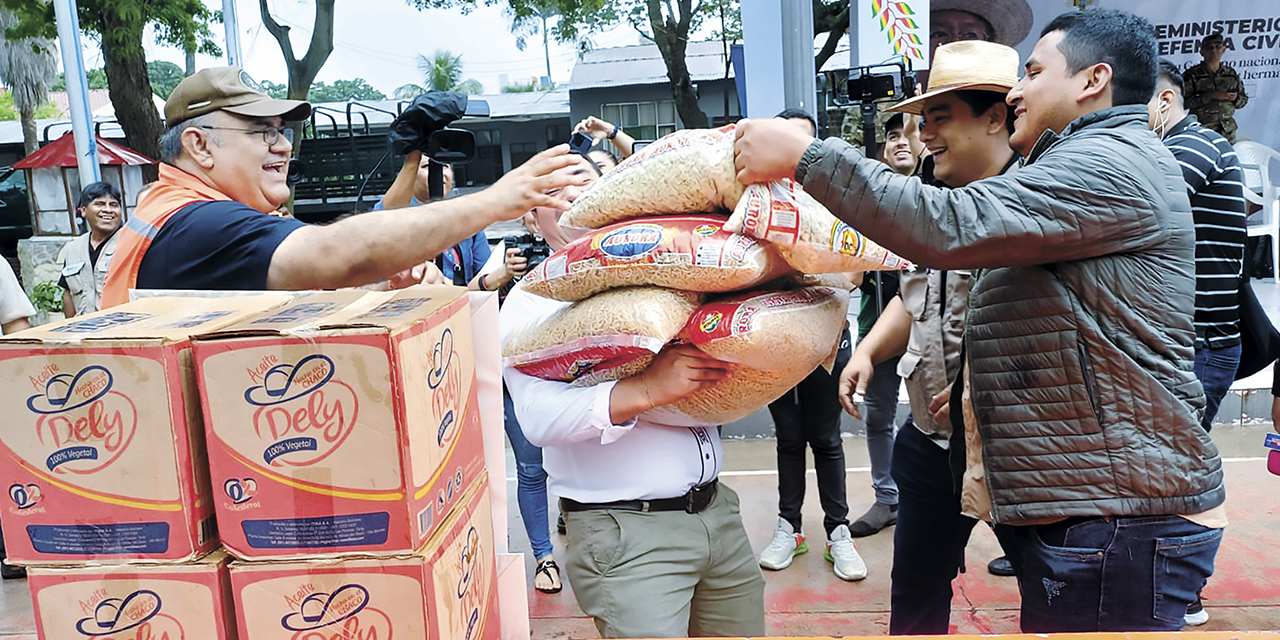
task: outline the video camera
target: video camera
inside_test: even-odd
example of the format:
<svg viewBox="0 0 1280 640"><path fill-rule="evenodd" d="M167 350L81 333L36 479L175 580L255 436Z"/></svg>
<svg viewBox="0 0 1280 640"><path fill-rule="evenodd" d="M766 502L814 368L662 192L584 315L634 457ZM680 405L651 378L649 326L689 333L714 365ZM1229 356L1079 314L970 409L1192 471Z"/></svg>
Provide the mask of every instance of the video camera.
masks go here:
<svg viewBox="0 0 1280 640"><path fill-rule="evenodd" d="M544 239L531 233L506 236L503 241L507 248L516 248L520 251L519 255L527 260L526 274L530 272L551 254L550 248Z"/></svg>
<svg viewBox="0 0 1280 640"><path fill-rule="evenodd" d="M832 101L840 106L885 100L901 100L914 95L916 81L915 76L907 63L895 62L878 65L865 66L824 72L826 82L831 90Z"/></svg>
<svg viewBox="0 0 1280 640"><path fill-rule="evenodd" d="M488 117L490 113L488 102L459 93L434 91L417 96L392 122L388 136L393 151L400 156L415 150L421 151L434 161L429 168L429 187L431 200L443 198L443 164L467 164L475 158L476 150L475 135L468 130L451 128L447 125L464 116Z"/></svg>

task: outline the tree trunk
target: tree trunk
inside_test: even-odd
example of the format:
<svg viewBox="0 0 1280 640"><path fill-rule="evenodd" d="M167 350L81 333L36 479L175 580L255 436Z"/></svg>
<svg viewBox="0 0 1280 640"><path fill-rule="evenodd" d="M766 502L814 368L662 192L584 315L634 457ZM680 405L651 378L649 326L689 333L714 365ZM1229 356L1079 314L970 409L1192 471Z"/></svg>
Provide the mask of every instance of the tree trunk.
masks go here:
<svg viewBox="0 0 1280 640"><path fill-rule="evenodd" d="M822 67L835 54L840 39L850 28L850 16L847 6L845 10L836 15L832 20L826 32L828 36L822 48L815 58L815 69L820 71Z"/></svg>
<svg viewBox="0 0 1280 640"><path fill-rule="evenodd" d="M20 118L23 135L23 140L25 155L30 155L39 149L37 124L35 116L34 109L23 109L20 114Z"/></svg>
<svg viewBox="0 0 1280 640"><path fill-rule="evenodd" d="M134 23L122 20L111 10L102 13L103 39L112 41L110 46L103 46L102 50L109 94L117 119L125 133L128 147L158 161L160 154L158 141L163 129L160 118L152 99L153 92L149 78L143 46L143 22ZM143 167L144 179L151 181L157 177L158 168L154 165Z"/></svg>
<svg viewBox="0 0 1280 640"><path fill-rule="evenodd" d="M691 0L681 0L677 2L679 14L667 18L663 16L660 0L647 0L650 24L655 41L665 62L675 108L684 128L707 128L708 122L706 115L699 107L696 92L690 77L686 61L686 50L692 14Z"/></svg>

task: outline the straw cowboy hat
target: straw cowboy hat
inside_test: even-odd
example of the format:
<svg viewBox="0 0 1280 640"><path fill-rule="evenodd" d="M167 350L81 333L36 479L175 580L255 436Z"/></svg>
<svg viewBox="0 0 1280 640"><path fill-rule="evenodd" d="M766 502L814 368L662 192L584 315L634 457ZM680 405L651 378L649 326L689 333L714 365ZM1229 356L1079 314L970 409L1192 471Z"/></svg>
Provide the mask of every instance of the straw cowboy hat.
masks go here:
<svg viewBox="0 0 1280 640"><path fill-rule="evenodd" d="M1033 22L1032 11L1026 0L932 0L930 7L930 12L947 11L963 11L985 19L991 26L993 31L990 35L992 41L1010 46L1018 45L1028 34Z"/></svg>
<svg viewBox="0 0 1280 640"><path fill-rule="evenodd" d="M904 101L891 107L890 110L920 115L925 101L930 98L949 91L964 90L992 91L1007 94L1019 80L1019 55L1015 50L1005 45L982 41L958 41L939 46L935 51L927 89L924 94Z"/></svg>

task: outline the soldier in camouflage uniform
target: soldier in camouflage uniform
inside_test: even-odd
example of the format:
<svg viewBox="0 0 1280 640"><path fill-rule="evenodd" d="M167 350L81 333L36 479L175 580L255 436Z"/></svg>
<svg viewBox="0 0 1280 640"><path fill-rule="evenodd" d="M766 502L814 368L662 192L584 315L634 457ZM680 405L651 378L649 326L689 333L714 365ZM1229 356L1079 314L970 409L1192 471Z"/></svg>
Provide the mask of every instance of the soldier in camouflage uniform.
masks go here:
<svg viewBox="0 0 1280 640"><path fill-rule="evenodd" d="M1201 42L1200 53L1204 60L1183 73L1186 109L1197 117L1202 125L1221 134L1234 144L1237 127L1234 117L1235 110L1244 107L1248 100L1241 80L1234 68L1220 61L1225 50L1222 33L1207 35Z"/></svg>

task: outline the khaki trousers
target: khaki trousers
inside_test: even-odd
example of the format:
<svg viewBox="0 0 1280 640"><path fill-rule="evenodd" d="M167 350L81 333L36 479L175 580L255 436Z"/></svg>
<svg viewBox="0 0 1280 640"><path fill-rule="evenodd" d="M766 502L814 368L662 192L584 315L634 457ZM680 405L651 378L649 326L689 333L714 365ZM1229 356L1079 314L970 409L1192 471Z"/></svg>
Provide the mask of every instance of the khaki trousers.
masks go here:
<svg viewBox="0 0 1280 640"><path fill-rule="evenodd" d="M618 510L585 511L565 514L569 535L567 574L581 609L593 618L602 637L643 637L647 638L757 636L764 635L764 580L741 520L738 495L722 483L711 505L698 515L677 511L647 513Z"/></svg>

